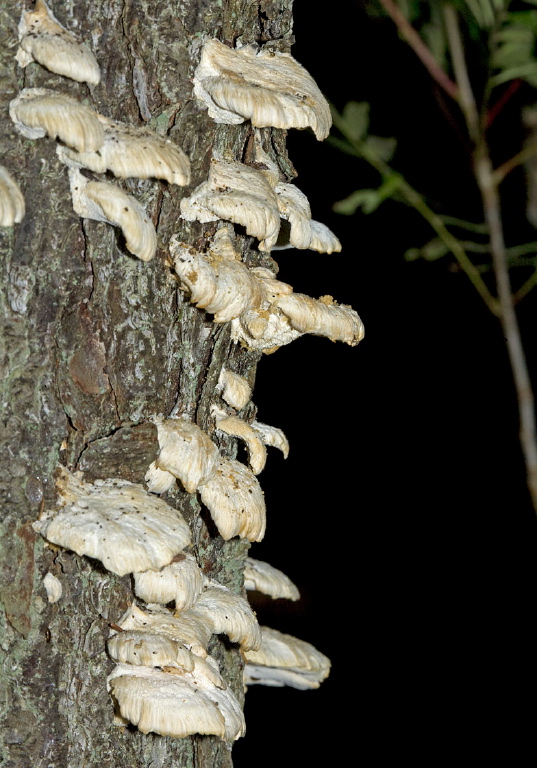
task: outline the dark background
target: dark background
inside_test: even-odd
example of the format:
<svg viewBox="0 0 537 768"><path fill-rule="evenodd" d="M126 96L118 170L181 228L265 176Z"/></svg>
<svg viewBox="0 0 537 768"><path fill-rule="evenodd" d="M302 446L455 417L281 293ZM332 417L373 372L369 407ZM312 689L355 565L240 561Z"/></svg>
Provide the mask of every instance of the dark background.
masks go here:
<svg viewBox="0 0 537 768"><path fill-rule="evenodd" d="M260 478L267 500L267 535L250 553L282 569L299 587L302 597L298 603L266 600L255 604L260 622L311 642L332 660L332 673L317 692L252 686L246 697L247 736L234 745L234 765L347 765L351 747L364 765L381 765L395 757L424 760L465 750L465 760L531 731L535 693L535 610L537 594L537 523L527 492L519 444L516 400L501 329L463 274L453 269L452 260L404 262L405 249L423 244L434 235L412 210L391 201L371 215L338 216L331 205L357 188L374 186L379 180L364 164L315 139L310 131L289 131L288 148L298 174L295 184L309 196L313 217L329 225L343 243L342 253L329 256L298 250L275 252L281 279L314 298L327 293L357 309L367 327L365 339L355 348L308 335L260 361L254 397L260 420L284 429L292 446L286 462L273 448ZM371 102L372 133L399 138L395 164L438 210L478 221L482 217L458 123L446 121L439 95L412 52L399 40L392 21L368 18L360 2L335 2L331 10L296 0L293 55L309 70L328 99L341 109L347 100ZM523 88L491 131L491 141L500 161L510 156L501 132L516 134L516 117L529 92ZM537 380L535 345L536 293L522 303L519 315L533 379ZM517 232L525 199L507 188L506 225L512 244L537 239L534 232Z"/></svg>

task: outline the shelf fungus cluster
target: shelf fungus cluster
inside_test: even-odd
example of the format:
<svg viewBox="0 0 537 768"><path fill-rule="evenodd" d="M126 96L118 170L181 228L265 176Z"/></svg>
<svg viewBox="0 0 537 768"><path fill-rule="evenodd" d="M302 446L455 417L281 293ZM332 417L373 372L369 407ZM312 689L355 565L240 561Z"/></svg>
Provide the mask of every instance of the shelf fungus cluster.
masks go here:
<svg viewBox="0 0 537 768"><path fill-rule="evenodd" d="M357 313L350 306L337 304L331 296L324 296L317 300L302 294L294 293L292 287L276 279L275 274L264 268L250 268L242 262L209 249L206 254L199 252L173 236L170 243L170 252L174 266L183 286L189 293L189 300L197 306L214 315L214 322L232 322L232 338L250 349L269 351L289 343L306 333L325 336L334 341L342 341L352 346L357 345L364 335L363 324Z"/></svg>

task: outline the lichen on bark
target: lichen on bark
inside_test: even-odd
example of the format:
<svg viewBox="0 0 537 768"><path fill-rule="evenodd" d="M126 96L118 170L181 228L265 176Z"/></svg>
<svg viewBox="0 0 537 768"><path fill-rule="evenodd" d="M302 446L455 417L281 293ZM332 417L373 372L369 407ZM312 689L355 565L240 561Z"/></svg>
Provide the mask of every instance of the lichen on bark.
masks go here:
<svg viewBox="0 0 537 768"><path fill-rule="evenodd" d="M1 362L0 477L1 518L0 523L0 753L3 768L109 768L117 766L230 766L230 747L214 736L175 740L112 725L113 707L104 682L113 665L106 652L109 623L116 621L132 599L132 581L106 572L98 563L45 545L30 524L55 501L54 472L58 461L92 479L115 476L139 483L158 448L152 416L185 413L207 429L211 401L223 364L254 381L258 356L231 343L227 325L219 326L184 298L166 260L166 246L173 233L192 243L211 234L211 227L179 220L179 200L205 178L213 149L242 161L252 136L249 126L216 126L192 97L191 80L204 35L235 43L270 43L278 50L291 50L291 0L177 0L96 0L89 5L60 0L49 3L58 20L92 46L102 70L101 84L91 87L63 79L33 62L23 70L16 65L17 29L22 3L4 2L0 30L0 150L2 162L16 178L24 192L27 214L14 229L0 229L0 358ZM8 104L23 87L50 87L77 98L112 119L148 126L178 142L192 159L192 183L188 189L137 179L115 182L144 205L157 228L159 250L151 263L141 263L126 251L120 231L102 223L80 219L72 209L67 174L50 139L29 140L19 135L8 117ZM242 591L242 570L249 544L236 540L224 543L196 499L177 488L167 494L166 501L180 509L192 527L195 550L206 574L238 592ZM215 637L210 647L235 694L242 700L242 660L235 646ZM294 172L285 152L285 132L274 130L270 147L290 179ZM48 571L61 581L64 593L58 603L49 603L41 580ZM248 264L268 263L249 238L243 237L239 245ZM235 443L226 437L221 450L233 456Z"/></svg>

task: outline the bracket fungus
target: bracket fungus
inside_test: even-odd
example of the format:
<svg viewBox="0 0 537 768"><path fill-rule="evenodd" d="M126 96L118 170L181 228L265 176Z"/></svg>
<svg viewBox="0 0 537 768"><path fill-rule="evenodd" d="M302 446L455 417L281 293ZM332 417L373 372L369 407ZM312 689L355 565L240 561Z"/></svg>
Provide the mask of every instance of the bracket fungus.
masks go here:
<svg viewBox="0 0 537 768"><path fill-rule="evenodd" d="M244 441L247 447L250 467L255 475L259 474L264 468L266 461L266 448L258 432L249 424L238 416L228 415L216 406L212 405L211 411L216 423L216 429L228 435L237 437Z"/></svg>
<svg viewBox="0 0 537 768"><path fill-rule="evenodd" d="M181 738L195 734L215 735L226 741L232 741L245 734L244 718L238 701L224 683L219 687L199 668L180 674L151 667L140 667L122 664L114 669L107 679L108 688L116 701L121 718L135 725L143 733L155 732L161 735Z"/></svg>
<svg viewBox="0 0 537 768"><path fill-rule="evenodd" d="M58 138L68 146L80 151L96 151L102 146L104 139L104 132L96 113L90 108L68 96L47 88L25 88L10 102L9 114L19 132L27 138L33 139L42 138L47 135L54 139Z"/></svg>
<svg viewBox="0 0 537 768"><path fill-rule="evenodd" d="M88 169L96 173L112 172L117 178L149 178L164 179L170 184L184 186L190 183L190 160L181 148L168 139L145 127L137 127L109 119L97 113L97 118L103 128L104 140L98 151L77 152L65 147L58 147L58 155L65 164L72 167Z"/></svg>
<svg viewBox="0 0 537 768"><path fill-rule="evenodd" d="M242 377L238 374L230 370L222 369L216 390L227 404L239 411L248 403L251 397L252 391L250 384Z"/></svg>
<svg viewBox="0 0 537 768"><path fill-rule="evenodd" d="M77 169L69 168L69 175L73 205L73 209L79 216L112 225L121 229L124 236L127 249L134 255L144 261L150 261L155 254L157 246L157 238L154 225L142 206L136 199L111 183L103 182L89 181Z"/></svg>
<svg viewBox="0 0 537 768"><path fill-rule="evenodd" d="M212 582L200 595L187 615L195 615L205 621L214 634L226 634L231 641L239 643L243 651L259 648L261 644L261 633L255 614L247 601L227 588Z"/></svg>
<svg viewBox="0 0 537 768"><path fill-rule="evenodd" d="M47 572L43 579L43 583L47 596L48 602L55 603L61 599L63 592L62 582L55 576L51 572Z"/></svg>
<svg viewBox="0 0 537 768"><path fill-rule="evenodd" d="M207 657L207 647L212 635L212 630L202 618L187 611L182 612L179 616L175 616L165 608L148 610L144 611L133 603L126 611L117 623L122 630L139 630L153 633L167 637L184 645L196 656Z"/></svg>
<svg viewBox="0 0 537 768"><path fill-rule="evenodd" d="M227 322L239 316L253 305L258 306L263 300L264 295L263 288L252 271L241 262L221 257L211 253L203 254L178 241L177 236L172 236L170 243L170 251L176 272L182 283L190 292L190 302L214 315L214 322Z"/></svg>
<svg viewBox="0 0 537 768"><path fill-rule="evenodd" d="M214 38L204 44L200 61L194 75L194 94L205 104L211 117L218 123L238 124L249 118L254 127L299 128L311 127L319 141L327 137L332 123L329 105L311 76L291 55L267 49L256 51L251 45L233 50Z"/></svg>
<svg viewBox="0 0 537 768"><path fill-rule="evenodd" d="M175 612L181 612L187 610L193 605L203 589L205 578L192 554L180 553L171 564L158 571L151 570L140 573L134 573L135 594L147 603L156 603L165 605L173 601L175 605Z"/></svg>
<svg viewBox="0 0 537 768"><path fill-rule="evenodd" d="M248 557L245 562L244 577L244 583L245 589L251 591L255 590L271 597L274 599L282 598L297 601L300 597L299 591L295 584L282 571L263 561Z"/></svg>
<svg viewBox="0 0 537 768"><path fill-rule="evenodd" d="M250 469L238 461L221 457L214 475L203 485L199 487L201 499L210 512L213 520L221 536L226 540L238 536L252 542L261 541L265 534L266 522L266 511L263 492L257 479Z"/></svg>
<svg viewBox="0 0 537 768"><path fill-rule="evenodd" d="M190 221L210 222L221 219L243 226L247 234L259 239L259 250L269 251L276 243L280 226L280 218L276 196L270 184L262 172L242 163L212 158L208 179L197 187L190 197L182 199L180 205L182 219Z"/></svg>
<svg viewBox="0 0 537 768"><path fill-rule="evenodd" d="M199 486L207 482L214 474L220 459L220 455L217 447L203 430L194 423L183 416L182 418L159 419L155 420L158 436L160 451L155 463L156 468L169 473L180 480L185 489L189 493L194 493Z"/></svg>
<svg viewBox="0 0 537 768"><path fill-rule="evenodd" d="M99 66L91 50L84 44L79 42L73 34L60 24L43 0L37 0L32 11L23 11L18 27L19 37L19 47L15 58L22 69L34 60L53 73L67 77L76 81L96 85L100 82L100 71Z"/></svg>
<svg viewBox="0 0 537 768"><path fill-rule="evenodd" d="M275 303L289 319L293 328L301 333L326 336L333 341L342 341L354 347L363 339L364 333L363 323L356 312L348 305L338 305L331 296L324 296L317 300L302 294L279 295Z"/></svg>
<svg viewBox="0 0 537 768"><path fill-rule="evenodd" d="M109 571L121 576L136 571L163 568L190 543L190 534L188 526L178 511L148 493L142 486L119 479L97 480L94 484L85 482L61 466L56 486L59 494L59 508L52 512L46 512L33 526L47 541L86 556L100 560Z"/></svg>
<svg viewBox="0 0 537 768"><path fill-rule="evenodd" d="M244 676L246 685L259 684L271 686L288 686L302 690L318 688L323 680L329 675L331 664L329 659L311 644L287 634L282 633L274 629L261 626L262 641L259 649L245 652L245 664Z"/></svg>
<svg viewBox="0 0 537 768"><path fill-rule="evenodd" d="M327 254L341 251L341 243L327 226L319 222L312 220L309 202L306 196L294 185L280 182L274 188L281 218L289 222L290 227L289 236L289 246L299 249L308 249Z"/></svg>
<svg viewBox="0 0 537 768"><path fill-rule="evenodd" d="M20 223L24 217L25 213L25 201L21 191L17 183L4 167L0 165L0 226L7 227L11 227L16 223Z"/></svg>
<svg viewBox="0 0 537 768"><path fill-rule="evenodd" d="M252 429L258 434L262 442L266 445L278 448L282 452L285 459L288 457L289 451L289 443L286 436L282 430L278 428L270 426L256 420L254 420L251 425Z"/></svg>
<svg viewBox="0 0 537 768"><path fill-rule="evenodd" d="M115 662L139 666L146 666L159 667L168 666L180 668L186 671L193 671L195 662L193 654L188 650L184 644L170 637L145 630L124 630L111 636L107 643L108 653Z"/></svg>

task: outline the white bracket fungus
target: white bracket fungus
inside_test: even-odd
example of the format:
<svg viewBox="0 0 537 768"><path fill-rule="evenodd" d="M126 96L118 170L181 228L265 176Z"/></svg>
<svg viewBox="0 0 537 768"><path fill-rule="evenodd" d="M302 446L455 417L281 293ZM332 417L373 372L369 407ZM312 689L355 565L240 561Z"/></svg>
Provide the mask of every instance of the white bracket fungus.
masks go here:
<svg viewBox="0 0 537 768"><path fill-rule="evenodd" d="M104 132L96 113L90 108L68 96L46 88L25 88L10 103L9 109L10 117L21 134L27 138L34 139L41 138L47 135L54 139L58 138L67 145L79 151L96 151L102 146L104 139Z"/></svg>
<svg viewBox="0 0 537 768"><path fill-rule="evenodd" d="M152 570L134 574L135 594L147 603L156 603L165 605L173 601L175 602L175 612L181 612L187 610L193 605L200 594L205 583L205 578L192 554L182 553L176 557L172 563L159 571Z"/></svg>
<svg viewBox="0 0 537 768"><path fill-rule="evenodd" d="M121 717L137 726L142 733L154 732L164 736L181 738L195 734L215 735L226 741L232 741L245 734L244 718L238 701L229 689L216 686L202 670L200 661L199 665L193 671L181 674L173 673L171 667L165 671L151 667L140 667L122 664L117 666L107 678L108 687L117 703Z"/></svg>
<svg viewBox="0 0 537 768"><path fill-rule="evenodd" d="M293 293L293 294L278 296L275 303L289 319L293 328L301 333L306 333L325 336L334 341L342 341L352 346L356 345L363 339L364 333L363 323L357 314L350 306L337 304L331 296L324 296L317 300L302 294Z"/></svg>
<svg viewBox="0 0 537 768"><path fill-rule="evenodd" d="M206 649L212 635L212 630L201 617L191 615L190 611L186 611L177 616L172 615L167 609L143 611L133 603L127 610L117 623L122 630L141 630L164 636L184 645L197 656L206 657L207 653Z"/></svg>
<svg viewBox="0 0 537 768"><path fill-rule="evenodd" d="M170 184L184 186L190 183L190 161L182 149L171 141L144 127L136 127L109 119L97 113L97 118L102 126L104 134L103 144L97 151L77 152L65 147L58 147L57 151L62 162L71 167L86 168L96 173L104 173L109 170L118 178L149 178L164 179Z"/></svg>
<svg viewBox="0 0 537 768"><path fill-rule="evenodd" d="M316 689L329 674L331 664L329 659L312 645L302 640L267 627L261 627L262 637L260 649L248 651L244 654L246 662L244 674L246 685L261 684L272 686L289 686L299 689Z"/></svg>
<svg viewBox="0 0 537 768"><path fill-rule="evenodd" d="M137 666L146 666L157 667L170 666L180 668L186 671L193 671L195 662L193 654L188 650L184 644L164 635L144 630L125 630L111 636L107 643L108 652L115 662L129 664Z"/></svg>
<svg viewBox="0 0 537 768"><path fill-rule="evenodd" d="M196 252L173 236L170 243L170 250L175 270L184 286L190 291L190 302L214 315L214 322L227 322L237 317L252 306L260 306L264 296L263 287L256 278L253 272L241 262L223 258L212 253L206 255Z"/></svg>
<svg viewBox="0 0 537 768"><path fill-rule="evenodd" d="M19 65L24 68L34 60L52 72L80 82L96 85L100 82L100 71L99 66L91 50L84 44L79 42L73 34L63 27L51 12L44 0L37 0L32 11L23 11L18 27L19 37L19 48L15 57Z"/></svg>
<svg viewBox="0 0 537 768"><path fill-rule="evenodd" d="M220 534L226 541L236 536L252 541L261 541L264 535L266 526L266 511L263 492L256 477L250 469L238 461L221 457L215 473L209 481L199 487L201 499L210 512Z"/></svg>
<svg viewBox="0 0 537 768"><path fill-rule="evenodd" d="M278 448L283 454L284 458L287 458L289 453L289 444L286 436L281 429L267 425L256 420L254 420L251 425L251 426L258 435L264 444L270 446Z"/></svg>
<svg viewBox="0 0 537 768"><path fill-rule="evenodd" d="M188 493L194 493L200 485L207 482L214 474L220 459L220 455L217 447L203 430L185 417L162 420L155 420L160 450L155 466L159 469L167 472L179 479Z"/></svg>
<svg viewBox="0 0 537 768"><path fill-rule="evenodd" d="M257 52L251 45L232 50L215 39L207 41L204 45L200 62L195 72L194 83L194 94L207 106L210 116L218 123L238 124L249 118L254 127L298 128L311 127L319 140L327 138L332 122L329 106L312 77L291 55L266 49Z"/></svg>
<svg viewBox="0 0 537 768"><path fill-rule="evenodd" d="M255 590L267 595L275 599L282 598L297 601L300 597L299 591L295 584L280 570L263 561L248 557L245 562L244 577L244 585L246 590Z"/></svg>
<svg viewBox="0 0 537 768"><path fill-rule="evenodd" d="M125 238L125 245L132 254L144 261L148 261L152 259L156 251L157 239L155 228L151 220L142 206L136 199L111 183L90 181L83 176L77 169L69 168L69 175L73 206L74 211L81 217L103 222L120 228Z"/></svg>
<svg viewBox="0 0 537 768"><path fill-rule="evenodd" d="M259 433L249 424L238 416L228 415L213 404L211 411L213 417L216 423L216 429L228 435L240 438L245 442L248 450L249 462L251 469L255 475L259 474L264 468L266 461L266 449L264 443L261 439Z"/></svg>
<svg viewBox="0 0 537 768"><path fill-rule="evenodd" d="M252 391L250 384L242 377L236 373L230 370L222 369L216 390L225 402L237 410L241 410L249 401L251 397Z"/></svg>
<svg viewBox="0 0 537 768"><path fill-rule="evenodd" d="M212 158L208 179L196 188L190 197L181 199L181 216L184 220L205 222L216 221L220 219L244 226L247 234L259 239L259 250L270 251L276 242L280 226L280 218L276 196L269 182L261 171L238 162L229 162Z"/></svg>
<svg viewBox="0 0 537 768"><path fill-rule="evenodd" d="M309 202L306 196L295 185L279 182L274 189L278 202L280 217L290 223L289 246L299 249L308 249L327 254L341 251L341 243L326 225L312 220Z"/></svg>
<svg viewBox="0 0 537 768"><path fill-rule="evenodd" d="M255 614L247 601L227 588L213 582L200 595L187 615L194 615L205 621L214 634L226 634L231 641L239 643L243 651L261 647L261 633Z"/></svg>
<svg viewBox="0 0 537 768"><path fill-rule="evenodd" d="M108 570L121 576L132 572L163 568L191 542L189 528L180 513L159 499L151 495L141 486L124 480L112 479L97 481L93 484L85 482L62 467L57 483L59 495L59 508L53 512L46 512L33 526L48 541L83 555L99 559Z"/></svg>
<svg viewBox="0 0 537 768"><path fill-rule="evenodd" d="M48 572L43 579L43 584L47 594L48 602L55 603L61 599L63 592L63 588L59 579L50 572Z"/></svg>
<svg viewBox="0 0 537 768"><path fill-rule="evenodd" d="M16 223L20 223L24 217L25 213L25 203L23 195L17 183L4 167L0 165L0 226L7 227L11 227Z"/></svg>

